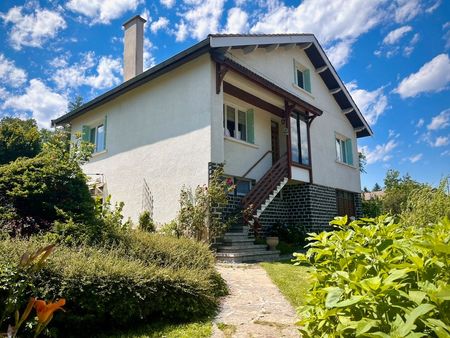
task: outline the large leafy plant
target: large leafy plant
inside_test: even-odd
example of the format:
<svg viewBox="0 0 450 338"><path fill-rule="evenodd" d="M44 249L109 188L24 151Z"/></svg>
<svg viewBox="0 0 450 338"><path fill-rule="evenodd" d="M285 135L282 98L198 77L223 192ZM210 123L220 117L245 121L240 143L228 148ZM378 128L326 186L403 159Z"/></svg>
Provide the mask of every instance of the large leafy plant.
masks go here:
<svg viewBox="0 0 450 338"><path fill-rule="evenodd" d="M347 217L337 218L331 223L339 229L333 232L312 233L308 239L312 241L307 254L296 254L296 264L310 264L316 281L307 296L306 305L300 309L302 333L307 337L450 337L450 221L446 218L440 222L424 227L417 227L395 224L393 218L385 216L373 219L365 219L347 224Z"/></svg>

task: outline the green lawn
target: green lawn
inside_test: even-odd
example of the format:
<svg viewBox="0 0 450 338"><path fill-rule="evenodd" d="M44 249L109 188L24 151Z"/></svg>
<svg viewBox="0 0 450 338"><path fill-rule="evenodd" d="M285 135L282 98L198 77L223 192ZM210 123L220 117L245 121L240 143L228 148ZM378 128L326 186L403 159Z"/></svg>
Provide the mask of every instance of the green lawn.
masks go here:
<svg viewBox="0 0 450 338"><path fill-rule="evenodd" d="M288 261L282 261L280 262L264 262L260 264L266 271L270 277L294 308L296 308L304 304L305 295L312 282L311 277L308 271L308 268L301 266L294 266L292 262Z"/></svg>
<svg viewBox="0 0 450 338"><path fill-rule="evenodd" d="M194 337L203 338L207 338L211 336L212 332L212 325L211 321L205 321L201 322L196 322L184 324L171 324L158 322L121 333L118 332L111 335L103 335L102 338L190 338Z"/></svg>

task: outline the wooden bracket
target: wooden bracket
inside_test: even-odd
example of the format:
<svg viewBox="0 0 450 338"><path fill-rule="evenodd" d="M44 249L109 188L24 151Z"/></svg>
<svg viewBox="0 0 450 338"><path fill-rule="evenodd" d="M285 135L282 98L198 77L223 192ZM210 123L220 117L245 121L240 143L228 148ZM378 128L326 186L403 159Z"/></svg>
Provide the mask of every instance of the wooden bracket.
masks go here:
<svg viewBox="0 0 450 338"><path fill-rule="evenodd" d="M229 69L224 65L218 62L216 64L216 94L219 94L221 89L221 86L225 76Z"/></svg>
<svg viewBox="0 0 450 338"><path fill-rule="evenodd" d="M296 105L295 103L292 103L287 100L285 100L285 111L288 119L290 114L292 112Z"/></svg>

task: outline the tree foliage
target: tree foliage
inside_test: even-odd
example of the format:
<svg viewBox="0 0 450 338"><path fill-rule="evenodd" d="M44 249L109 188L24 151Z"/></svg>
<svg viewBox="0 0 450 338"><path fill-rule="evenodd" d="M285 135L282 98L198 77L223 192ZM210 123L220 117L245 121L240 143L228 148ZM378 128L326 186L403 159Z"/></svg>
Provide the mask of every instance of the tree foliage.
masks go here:
<svg viewBox="0 0 450 338"><path fill-rule="evenodd" d="M95 205L90 195L86 182L86 177L79 166L88 160L92 150L92 145L80 142L70 147L68 133L62 129L53 134L49 141L43 144L41 153L32 158L19 158L8 164L0 166L0 208L2 212L0 216L0 227L14 233L30 233L42 229L48 229L55 220L68 217L78 222L89 222L94 217Z"/></svg>
<svg viewBox="0 0 450 338"><path fill-rule="evenodd" d="M20 157L28 157L30 158L35 156L40 152L41 146L40 134L37 126L35 120L31 119L27 120L23 120L18 118L9 117L5 117L0 120L0 165L8 163L15 160Z"/></svg>
<svg viewBox="0 0 450 338"><path fill-rule="evenodd" d="M387 173L384 181L385 187L385 192L383 198L383 211L396 215L400 214L405 207L409 196L413 190L423 187L423 185L413 180L410 175L407 174L401 177L399 171L390 169Z"/></svg>
<svg viewBox="0 0 450 338"><path fill-rule="evenodd" d="M438 187L434 188L428 185L424 185L411 191L411 192L408 196L405 206L400 214L401 220L406 224L417 226L425 226L429 223L435 223L444 216L448 217L450 220L450 201L448 177L444 177L441 181Z"/></svg>

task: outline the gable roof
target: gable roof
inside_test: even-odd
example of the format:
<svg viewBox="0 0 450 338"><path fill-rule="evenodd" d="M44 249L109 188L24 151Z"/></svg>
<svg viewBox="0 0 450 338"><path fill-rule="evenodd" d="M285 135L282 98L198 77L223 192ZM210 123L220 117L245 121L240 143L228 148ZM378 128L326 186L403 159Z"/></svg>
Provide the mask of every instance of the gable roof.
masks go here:
<svg viewBox="0 0 450 338"><path fill-rule="evenodd" d="M205 53L223 52L230 48L241 48L249 52L257 48L265 48L270 51L281 45L299 46L303 49L330 92L355 130L357 137L362 137L372 135L372 130L355 103L317 40L313 34L254 34L250 35L234 34L211 34L204 40L185 50L101 95L78 108L52 121L52 125L60 125L117 97L174 69L187 62L192 60Z"/></svg>

